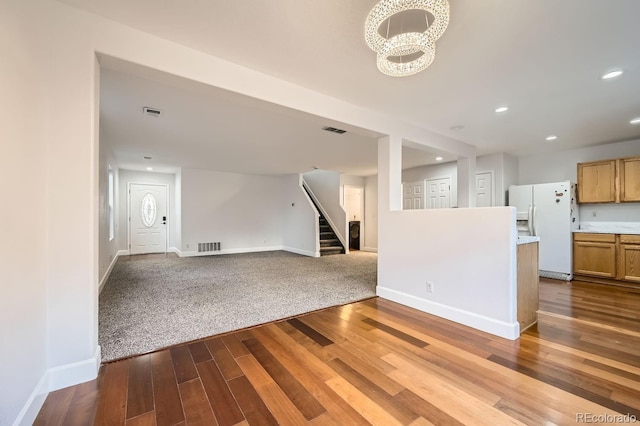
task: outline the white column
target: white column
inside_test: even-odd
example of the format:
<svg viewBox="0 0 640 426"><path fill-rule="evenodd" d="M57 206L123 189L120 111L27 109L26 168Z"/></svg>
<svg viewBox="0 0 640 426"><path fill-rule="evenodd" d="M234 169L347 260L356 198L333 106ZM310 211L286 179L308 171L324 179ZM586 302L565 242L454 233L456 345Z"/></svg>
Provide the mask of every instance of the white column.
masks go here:
<svg viewBox="0 0 640 426"><path fill-rule="evenodd" d="M476 169L476 156L472 157L459 157L457 164L457 180L458 184L457 189L458 207L476 207L476 185L475 181Z"/></svg>
<svg viewBox="0 0 640 426"><path fill-rule="evenodd" d="M378 203L379 217L383 216L386 212L400 210L402 209L401 176L402 174L402 140L399 136L391 135L378 140Z"/></svg>

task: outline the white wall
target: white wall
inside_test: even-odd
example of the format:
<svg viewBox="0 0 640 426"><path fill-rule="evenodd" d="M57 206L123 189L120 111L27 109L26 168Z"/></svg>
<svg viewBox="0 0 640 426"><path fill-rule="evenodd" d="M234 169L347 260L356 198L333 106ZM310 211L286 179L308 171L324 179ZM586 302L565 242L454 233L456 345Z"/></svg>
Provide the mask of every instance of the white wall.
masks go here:
<svg viewBox="0 0 640 426"><path fill-rule="evenodd" d="M318 214L309 197L302 187L302 175L288 175L280 178L282 195L281 202L282 214L282 236L283 248L288 251L315 257L320 256L319 247L319 229Z"/></svg>
<svg viewBox="0 0 640 426"><path fill-rule="evenodd" d="M98 342L99 223L98 68L95 57L96 52L253 97L384 134L398 133L413 141L460 155L474 155L473 147L393 118L237 65L51 0L7 1L0 3L3 60L1 65L3 90L1 105L10 112L1 118L10 120L2 129L6 148L8 167L2 167L3 180L15 187L15 175L22 178L19 189L10 188L2 193L10 206L28 204L28 211L4 212L16 231L8 231L7 238L24 241L25 250L20 250L20 242L12 243L11 251L2 261L12 261L2 272L3 282L15 282L10 291L3 288L2 302L10 301L12 308L2 313L12 317L10 322L3 321L2 332L17 351L2 355L12 367L12 372L3 372L1 417L11 423L19 409L36 407L25 393L30 388L34 391L41 389L33 382L38 376L48 391L92 379L96 376L100 357ZM44 218L32 217L32 211L46 212ZM27 311L16 309L26 305L31 308ZM183 226L183 247L187 237ZM188 187L183 175L182 188Z"/></svg>
<svg viewBox="0 0 640 426"><path fill-rule="evenodd" d="M197 252L197 244L204 242L221 242L222 253L268 250L283 247L282 231L283 227L281 178L277 176L265 176L218 172L182 168L182 252L188 255Z"/></svg>
<svg viewBox="0 0 640 426"><path fill-rule="evenodd" d="M518 159L505 153L499 153L477 157L476 168L476 173L493 172L494 197L494 206L503 206L507 205L507 192L509 186L517 184L518 176Z"/></svg>
<svg viewBox="0 0 640 426"><path fill-rule="evenodd" d="M510 185L519 185L519 162L518 158L505 154L504 157L504 168L503 185L504 191L502 195L505 204L503 205L508 205L508 190Z"/></svg>
<svg viewBox="0 0 640 426"><path fill-rule="evenodd" d="M47 63L42 61L44 53L42 41L38 36L39 15L35 6L25 6L21 0L3 2L0 8L0 49L3 57L0 63L0 137L2 148L0 159L0 192L2 199L0 218L3 227L0 251L0 366L0 425L12 424L31 397L36 397L47 367L46 338L46 242L47 224L46 205L47 177L45 119L47 98L45 86ZM42 396L33 402L34 409L24 415L24 423L29 425L43 400Z"/></svg>
<svg viewBox="0 0 640 426"><path fill-rule="evenodd" d="M128 185L131 183L167 185L168 189L168 244L167 249L173 248L177 248L176 243L178 233L181 225L179 221L182 218L174 213L180 209L176 202L176 176L173 174L119 169L119 201L118 205L119 219L119 249L128 251L128 197Z"/></svg>
<svg viewBox="0 0 640 426"><path fill-rule="evenodd" d="M173 244L172 249L175 248L177 251L182 245L182 212L181 208L182 204L182 171L178 170L175 174L175 180L174 185L175 191L175 195L174 199L175 203L175 208L173 212L175 224L176 224L174 232Z"/></svg>
<svg viewBox="0 0 640 426"><path fill-rule="evenodd" d="M361 245L361 250L370 251L377 251L378 247L378 175L370 176L365 179L365 218L366 226L364 230L364 245Z"/></svg>
<svg viewBox="0 0 640 426"><path fill-rule="evenodd" d="M348 235L348 220L340 199L341 193L341 186L340 173L338 172L323 170L315 170L310 172L303 174L303 178L321 206L324 210L326 218L331 224L336 234L348 251L348 242L345 237Z"/></svg>
<svg viewBox="0 0 640 426"><path fill-rule="evenodd" d="M111 150L102 143L100 149L99 176L99 242L99 286L103 286L117 258L120 236L118 231L120 227L119 219L120 215L119 211L119 207L121 203L118 197L120 192L118 185L119 181L119 171L113 157ZM110 166L114 176L114 236L113 240L109 240L109 198L108 196L109 168Z"/></svg>
<svg viewBox="0 0 640 426"><path fill-rule="evenodd" d="M573 182L577 182L577 163L636 156L640 156L640 139L598 146L567 150L548 155L537 155L519 158L519 184L525 184L542 183L569 180ZM619 204L580 204L580 222L613 222L626 221L637 222L640 215L640 203L623 203ZM596 212L596 217L593 217L593 212Z"/></svg>
<svg viewBox="0 0 640 426"><path fill-rule="evenodd" d="M447 177L451 178L450 205L451 207L455 207L459 204L457 203L458 191L458 169L456 161L445 163L422 166L406 169L402 171L402 183L409 182L416 182L431 179L445 178Z"/></svg>
<svg viewBox="0 0 640 426"><path fill-rule="evenodd" d="M396 154L400 149L401 142L396 138L380 139L379 156L379 213L380 220L378 230L378 295L457 322L510 339L516 339L519 333L519 326L516 316L516 246L515 209L511 207L419 210L401 211L395 196L383 196L399 185L400 173L397 169ZM426 280L433 281L434 291L430 294L426 290Z"/></svg>
<svg viewBox="0 0 640 426"><path fill-rule="evenodd" d="M492 172L492 186L493 206L504 206L503 183L504 167L503 156L502 152L497 154L483 156L476 159L476 173Z"/></svg>

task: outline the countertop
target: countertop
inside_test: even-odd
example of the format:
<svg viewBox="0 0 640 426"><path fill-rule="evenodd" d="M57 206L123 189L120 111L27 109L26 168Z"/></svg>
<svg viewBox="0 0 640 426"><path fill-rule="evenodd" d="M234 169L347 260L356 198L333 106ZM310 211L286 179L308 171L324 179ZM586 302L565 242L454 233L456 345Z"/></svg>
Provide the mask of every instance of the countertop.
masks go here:
<svg viewBox="0 0 640 426"><path fill-rule="evenodd" d="M581 222L578 230L574 230L573 232L582 233L597 233L620 234L633 234L635 235L640 234L640 222Z"/></svg>
<svg viewBox="0 0 640 426"><path fill-rule="evenodd" d="M540 241L540 237L532 236L518 236L517 241L517 245L526 244L532 243Z"/></svg>

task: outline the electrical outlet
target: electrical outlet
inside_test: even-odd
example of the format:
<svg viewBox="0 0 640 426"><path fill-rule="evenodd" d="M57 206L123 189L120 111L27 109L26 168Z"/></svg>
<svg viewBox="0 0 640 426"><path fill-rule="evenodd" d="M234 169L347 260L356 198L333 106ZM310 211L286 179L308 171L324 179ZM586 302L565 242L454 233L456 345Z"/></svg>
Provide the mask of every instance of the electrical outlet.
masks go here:
<svg viewBox="0 0 640 426"><path fill-rule="evenodd" d="M592 211L592 217L595 217L593 218L597 217L597 211L593 210L595 211Z"/></svg>
<svg viewBox="0 0 640 426"><path fill-rule="evenodd" d="M434 292L433 291L434 285L433 281L427 280L426 283L426 291L430 293Z"/></svg>
<svg viewBox="0 0 640 426"><path fill-rule="evenodd" d="M190 244L188 242L186 245L186 248L190 248Z"/></svg>

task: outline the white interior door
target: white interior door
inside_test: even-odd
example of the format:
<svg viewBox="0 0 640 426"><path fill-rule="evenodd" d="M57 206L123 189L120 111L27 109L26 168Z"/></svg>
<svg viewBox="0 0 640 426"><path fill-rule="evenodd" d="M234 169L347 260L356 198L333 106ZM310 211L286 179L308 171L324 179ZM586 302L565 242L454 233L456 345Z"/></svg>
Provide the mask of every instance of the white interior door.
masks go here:
<svg viewBox="0 0 640 426"><path fill-rule="evenodd" d="M451 178L446 176L446 178L432 179L426 180L426 188L427 204L426 208L432 209L439 208L450 208L450 184Z"/></svg>
<svg viewBox="0 0 640 426"><path fill-rule="evenodd" d="M424 204L424 185L423 180L419 182L409 182L403 183L403 210L422 209Z"/></svg>
<svg viewBox="0 0 640 426"><path fill-rule="evenodd" d="M476 207L489 207L494 206L493 191L492 172L485 172L476 174L476 192L477 196L476 203Z"/></svg>
<svg viewBox="0 0 640 426"><path fill-rule="evenodd" d="M130 254L134 254L157 253L166 252L167 242L167 185L140 184L130 184L129 189L129 246Z"/></svg>

